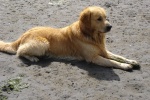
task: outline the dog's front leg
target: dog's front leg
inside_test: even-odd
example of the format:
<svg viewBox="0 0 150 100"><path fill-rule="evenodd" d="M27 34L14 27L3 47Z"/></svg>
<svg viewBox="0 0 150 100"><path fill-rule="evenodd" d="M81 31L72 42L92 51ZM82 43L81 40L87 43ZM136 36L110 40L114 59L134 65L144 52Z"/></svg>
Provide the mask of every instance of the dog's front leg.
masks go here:
<svg viewBox="0 0 150 100"><path fill-rule="evenodd" d="M126 70L132 69L132 65L124 63L122 63L112 60L99 56L97 56L91 59L85 59L88 61L96 64L101 66L108 67L113 67L121 69Z"/></svg>
<svg viewBox="0 0 150 100"><path fill-rule="evenodd" d="M113 60L123 63L131 64L133 67L140 67L139 63L135 60L131 60L118 55L111 53L112 52L107 51L107 53L110 59Z"/></svg>

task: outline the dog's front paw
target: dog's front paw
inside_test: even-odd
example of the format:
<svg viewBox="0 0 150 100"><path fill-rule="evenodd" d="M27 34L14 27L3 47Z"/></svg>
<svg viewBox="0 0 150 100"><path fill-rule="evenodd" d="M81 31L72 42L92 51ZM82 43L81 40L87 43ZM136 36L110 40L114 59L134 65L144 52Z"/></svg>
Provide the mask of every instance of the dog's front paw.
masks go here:
<svg viewBox="0 0 150 100"><path fill-rule="evenodd" d="M133 67L133 69L138 69L139 71L140 67L140 64L135 60L129 60L129 65L130 63Z"/></svg>
<svg viewBox="0 0 150 100"><path fill-rule="evenodd" d="M121 68L124 70L128 71L132 71L133 66L129 64L121 63Z"/></svg>
<svg viewBox="0 0 150 100"><path fill-rule="evenodd" d="M128 62L129 64L134 65L138 64L139 63L135 60L129 60Z"/></svg>

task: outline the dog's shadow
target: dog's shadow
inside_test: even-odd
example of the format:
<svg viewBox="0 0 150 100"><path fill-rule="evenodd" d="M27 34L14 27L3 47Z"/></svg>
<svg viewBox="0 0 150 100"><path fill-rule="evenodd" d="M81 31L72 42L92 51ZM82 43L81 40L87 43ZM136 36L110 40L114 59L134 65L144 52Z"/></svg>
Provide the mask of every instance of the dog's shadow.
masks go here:
<svg viewBox="0 0 150 100"><path fill-rule="evenodd" d="M61 62L66 64L70 64L73 65L69 67L77 67L79 68L87 71L89 76L90 76L99 80L104 80L111 81L113 80L120 81L120 79L118 75L114 72L112 68L107 68L103 67L90 63L88 63L85 61L72 60L66 59L50 58L46 59L42 58L41 57L39 62L31 62L23 58L20 58L23 63L27 65L27 66L36 65L43 67L48 67L51 63L52 62Z"/></svg>

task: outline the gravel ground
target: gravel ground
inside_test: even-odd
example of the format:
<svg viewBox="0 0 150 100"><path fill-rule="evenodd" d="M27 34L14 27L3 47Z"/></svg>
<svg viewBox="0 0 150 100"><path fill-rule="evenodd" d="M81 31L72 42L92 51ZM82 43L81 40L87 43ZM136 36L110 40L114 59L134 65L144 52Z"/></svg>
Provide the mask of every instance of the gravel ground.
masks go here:
<svg viewBox="0 0 150 100"><path fill-rule="evenodd" d="M150 1L148 0L83 0L0 0L0 40L9 41L13 41L17 39L21 34L32 27L39 26L64 27L78 20L79 14L84 8L92 5L103 6L107 11L108 17L113 27L111 32L107 33L107 48L114 53L121 55L128 58L137 60L141 66L141 70L134 70L133 72L129 72L117 69L105 68L92 64L87 63L82 61L71 60L51 59L41 59L41 61L37 63L31 63L28 61L23 59L19 59L14 55L9 55L4 53L0 53L0 86L5 81L11 78L14 78L20 75L23 75L23 80L21 81L28 83L29 87L24 89L19 92L15 91L9 92L11 93L2 92L2 94L8 96L8 100L149 100L150 98Z"/></svg>

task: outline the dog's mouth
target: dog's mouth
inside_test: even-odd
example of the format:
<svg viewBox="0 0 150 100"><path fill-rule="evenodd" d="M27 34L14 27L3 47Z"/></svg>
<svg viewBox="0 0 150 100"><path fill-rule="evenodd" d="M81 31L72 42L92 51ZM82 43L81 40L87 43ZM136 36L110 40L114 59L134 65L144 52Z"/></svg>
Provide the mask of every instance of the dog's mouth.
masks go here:
<svg viewBox="0 0 150 100"><path fill-rule="evenodd" d="M112 27L113 26L109 25L105 27L104 31L100 30L98 30L98 33L106 33L110 31Z"/></svg>
<svg viewBox="0 0 150 100"><path fill-rule="evenodd" d="M110 31L112 27L111 25L110 25L106 27L104 31L98 30L99 33L106 33Z"/></svg>
<svg viewBox="0 0 150 100"><path fill-rule="evenodd" d="M105 33L99 30L98 31L98 32L99 33Z"/></svg>

